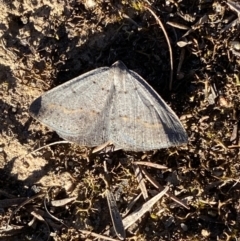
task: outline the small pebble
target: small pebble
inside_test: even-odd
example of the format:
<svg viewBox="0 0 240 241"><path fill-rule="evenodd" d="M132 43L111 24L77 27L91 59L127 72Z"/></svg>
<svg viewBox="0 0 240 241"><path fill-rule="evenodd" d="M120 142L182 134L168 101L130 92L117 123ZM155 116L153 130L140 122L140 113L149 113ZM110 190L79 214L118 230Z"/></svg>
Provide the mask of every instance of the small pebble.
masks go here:
<svg viewBox="0 0 240 241"><path fill-rule="evenodd" d="M188 229L187 225L186 225L183 223L180 224L180 225L183 231L187 231Z"/></svg>

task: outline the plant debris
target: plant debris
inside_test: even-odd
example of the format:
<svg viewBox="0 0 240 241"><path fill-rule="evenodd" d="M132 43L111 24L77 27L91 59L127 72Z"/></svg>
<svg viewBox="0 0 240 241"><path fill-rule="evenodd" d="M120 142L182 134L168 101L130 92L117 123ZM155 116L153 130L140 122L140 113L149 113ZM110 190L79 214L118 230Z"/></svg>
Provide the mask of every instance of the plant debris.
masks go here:
<svg viewBox="0 0 240 241"><path fill-rule="evenodd" d="M141 153L126 152L119 150L113 153L107 161L108 170L111 181L111 193L114 197L123 220L127 220L129 213L136 213L156 196L158 200L126 228L126 240L236 240L240 238L240 185L239 180L240 134L239 129L240 105L239 82L240 48L239 23L240 5L238 1L228 0L193 1L187 0L111 1L93 0L77 1L1 0L0 49L0 118L1 122L0 129L0 240L62 241L67 240L117 240L111 229L112 225L107 203L104 194L106 190L105 184L101 177L104 169L102 156L85 147L60 143L56 145L50 144L60 140L57 134L30 118L28 111L30 103L44 92L90 70L104 66L111 66L116 60L120 60L144 78L162 97L178 115L189 135L188 145L184 146ZM172 49L173 59L173 78L170 84L171 67L168 46L162 30L155 18L145 7L150 7L165 28ZM144 199L133 169L133 162L142 162L140 182L144 192ZM159 200L160 193L167 185L169 189ZM157 169L150 163L155 163L168 168ZM44 145L48 146L31 154L27 154Z"/></svg>

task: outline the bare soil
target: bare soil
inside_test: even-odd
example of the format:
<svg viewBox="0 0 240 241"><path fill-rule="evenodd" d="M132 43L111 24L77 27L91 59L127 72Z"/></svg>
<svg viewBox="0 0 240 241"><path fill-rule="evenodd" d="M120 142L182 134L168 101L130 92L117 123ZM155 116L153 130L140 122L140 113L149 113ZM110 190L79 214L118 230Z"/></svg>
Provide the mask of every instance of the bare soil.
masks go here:
<svg viewBox="0 0 240 241"><path fill-rule="evenodd" d="M240 194L239 173L240 169L239 156L239 107L240 99L239 88L240 84L239 77L239 23L228 25L238 18L239 11L229 6L226 1L176 0L139 1L65 0L61 1L29 0L0 0L0 178L0 240L93 240L94 236L82 230L110 236L106 230L111 226L111 222L106 200L104 196L105 184L101 177L103 171L101 155L91 153L90 148L67 144L60 144L46 148L31 155L26 154L41 146L61 140L56 133L31 118L28 112L29 104L44 92L81 74L98 67L109 66L117 60L122 60L126 66L141 75L163 98L173 109L180 118L189 135L189 143L185 146L146 153L127 153L123 151L114 152L109 159L108 165L111 175L112 186L121 214L125 211L130 201L141 193L130 163L132 159L155 162L170 167L164 171L148 168L152 176L163 186L170 185L171 192L190 206L188 210L165 197L147 214L127 230L127 240L238 240L240 236ZM173 87L169 91L170 59L166 40L156 20L144 6L146 2L150 3L153 10L162 21L166 29L173 49L174 71ZM76 200L58 207L50 206L50 200L61 200L76 196ZM49 217L44 207L44 199L49 204L49 212L57 219ZM146 182L149 193L156 194L157 190L151 184ZM23 206L18 198L34 198ZM143 204L144 200L140 197L133 210Z"/></svg>

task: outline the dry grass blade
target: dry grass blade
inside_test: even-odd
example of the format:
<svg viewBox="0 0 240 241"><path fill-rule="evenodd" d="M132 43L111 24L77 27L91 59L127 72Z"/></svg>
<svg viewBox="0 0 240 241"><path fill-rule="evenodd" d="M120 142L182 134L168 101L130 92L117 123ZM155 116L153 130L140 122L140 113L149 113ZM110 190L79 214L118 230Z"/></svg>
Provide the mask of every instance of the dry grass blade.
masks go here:
<svg viewBox="0 0 240 241"><path fill-rule="evenodd" d="M111 145L112 145L114 144L110 141L104 143L103 144L96 147L92 150L92 153L94 153L98 152Z"/></svg>
<svg viewBox="0 0 240 241"><path fill-rule="evenodd" d="M191 29L187 26L183 24L178 23L170 21L168 21L167 24L175 28L181 29L184 30L188 30Z"/></svg>
<svg viewBox="0 0 240 241"><path fill-rule="evenodd" d="M230 141L233 142L237 140L238 134L238 123L235 123L233 126L232 135L231 133Z"/></svg>
<svg viewBox="0 0 240 241"><path fill-rule="evenodd" d="M231 145L227 147L230 149L239 148L240 148L240 145Z"/></svg>
<svg viewBox="0 0 240 241"><path fill-rule="evenodd" d="M138 166L133 165L132 166L134 170L134 172L139 184L139 186L141 190L144 200L148 200L148 195L144 180L141 170L141 168L137 165Z"/></svg>
<svg viewBox="0 0 240 241"><path fill-rule="evenodd" d="M59 141L48 144L41 147L30 152L23 156L26 156L37 152L47 147L48 147L59 144L68 144L71 142L67 141L66 141L62 140L64 141Z"/></svg>
<svg viewBox="0 0 240 241"><path fill-rule="evenodd" d="M115 198L112 192L108 189L107 188L105 194L106 196L110 213L114 230L117 236L120 240L124 240L126 236L125 231L123 225L121 216L118 210Z"/></svg>
<svg viewBox="0 0 240 241"><path fill-rule="evenodd" d="M122 215L123 215L124 218L127 214L128 214L139 199L142 195L141 193L135 197L128 205L126 209Z"/></svg>
<svg viewBox="0 0 240 241"><path fill-rule="evenodd" d="M151 183L160 191L164 190L164 189L150 174L144 169L142 169L142 171L145 176L150 183ZM185 208L189 210L190 208L180 200L176 197L167 192L166 195L166 196L170 198L177 203Z"/></svg>
<svg viewBox="0 0 240 241"><path fill-rule="evenodd" d="M239 2L234 1L230 0L229 0L226 2L228 6L229 6L231 10L235 11L238 15L239 17L240 15L240 6Z"/></svg>
<svg viewBox="0 0 240 241"><path fill-rule="evenodd" d="M169 90L172 90L173 73L173 55L171 46L169 38L167 33L164 27L164 26L161 21L150 7L146 6L145 7L154 17L159 24L162 29L162 30L164 34L168 45L170 57L171 73L170 72L169 86Z"/></svg>
<svg viewBox="0 0 240 241"><path fill-rule="evenodd" d="M110 186L108 182L109 177L108 176L108 172L106 164L106 161L104 161L104 169L106 177L107 178L103 178L104 181L106 185L106 189L105 194L107 199L110 215L111 217L114 230L117 236L120 240L124 240L126 237L126 235L122 220L122 218L119 212L114 195L113 194L111 191Z"/></svg>
<svg viewBox="0 0 240 241"><path fill-rule="evenodd" d="M157 169L164 170L168 169L168 167L158 164L150 162L142 161L134 161L133 164L136 165L142 165L155 168Z"/></svg>
<svg viewBox="0 0 240 241"><path fill-rule="evenodd" d="M139 219L147 212L151 209L154 204L164 195L165 195L169 188L167 186L165 189L158 194L156 195L145 203L139 208L125 218L123 220L123 224L125 229L126 229L136 222Z"/></svg>
<svg viewBox="0 0 240 241"><path fill-rule="evenodd" d="M75 198L77 197L70 197L72 198L67 198L59 200L53 200L49 203L53 206L56 207L63 206L77 199Z"/></svg>
<svg viewBox="0 0 240 241"><path fill-rule="evenodd" d="M143 168L142 167L142 172L150 183L157 188L160 189L161 192L162 190L163 189L157 181Z"/></svg>

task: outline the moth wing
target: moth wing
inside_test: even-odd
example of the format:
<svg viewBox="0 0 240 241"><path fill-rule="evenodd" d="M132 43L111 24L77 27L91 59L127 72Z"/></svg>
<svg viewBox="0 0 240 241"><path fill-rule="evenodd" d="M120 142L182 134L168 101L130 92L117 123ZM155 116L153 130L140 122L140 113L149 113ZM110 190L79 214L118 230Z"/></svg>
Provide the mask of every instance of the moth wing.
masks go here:
<svg viewBox="0 0 240 241"><path fill-rule="evenodd" d="M113 104L111 111L110 116L110 138L117 148L121 148L125 150L134 151L144 151L165 148L182 144L187 142L187 135L180 121L174 112L142 77L133 71L127 69L124 64L124 67L120 66L120 68L115 68L115 72L120 72L115 76L122 76L115 81L115 92Z"/></svg>
<svg viewBox="0 0 240 241"><path fill-rule="evenodd" d="M30 114L35 118L58 133L63 139L83 145L90 146L90 147L99 145L105 142L109 141L109 131L107 127L109 122L108 117L109 119L108 106L110 101L111 101L113 89L113 83L111 74L108 67L102 67L104 68L99 68L79 76L45 93L33 102L30 107Z"/></svg>

